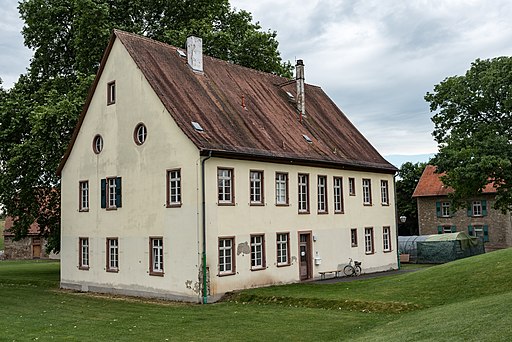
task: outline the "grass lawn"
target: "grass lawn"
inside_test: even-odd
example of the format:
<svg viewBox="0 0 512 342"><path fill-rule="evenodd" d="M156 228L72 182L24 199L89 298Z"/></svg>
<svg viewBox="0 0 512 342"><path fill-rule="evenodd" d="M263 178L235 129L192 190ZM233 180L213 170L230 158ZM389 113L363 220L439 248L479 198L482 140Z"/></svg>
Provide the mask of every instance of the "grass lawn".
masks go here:
<svg viewBox="0 0 512 342"><path fill-rule="evenodd" d="M59 262L37 261L0 261L0 305L2 316L0 322L1 340L11 341L32 340L126 341L260 341L264 340L303 341L349 340L362 341L426 341L430 340L449 341L504 341L512 339L512 327L509 314L512 303L512 248L400 275L336 284L297 284L242 291L233 295L230 302L206 305L186 304L121 297L111 297L58 290Z"/></svg>

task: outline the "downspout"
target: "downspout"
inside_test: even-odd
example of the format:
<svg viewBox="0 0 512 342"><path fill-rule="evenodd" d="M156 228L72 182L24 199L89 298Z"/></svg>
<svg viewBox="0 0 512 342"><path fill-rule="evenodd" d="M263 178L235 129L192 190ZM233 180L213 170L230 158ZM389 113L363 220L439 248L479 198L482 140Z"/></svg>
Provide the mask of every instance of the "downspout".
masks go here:
<svg viewBox="0 0 512 342"><path fill-rule="evenodd" d="M203 238L202 245L202 267L203 299L202 303L207 305L207 297L208 293L207 288L207 282L206 251L206 219L205 188L205 162L211 158L211 151L209 151L209 155L201 161L201 167L202 189L202 240Z"/></svg>
<svg viewBox="0 0 512 342"><path fill-rule="evenodd" d="M399 236L398 229L398 218L399 220L398 211L398 207L396 189L396 178L397 174L393 175L393 188L394 192L395 212L395 228L396 226L395 232L396 240L397 260L398 270L402 269L401 268L400 257L399 247L399 243L398 234Z"/></svg>

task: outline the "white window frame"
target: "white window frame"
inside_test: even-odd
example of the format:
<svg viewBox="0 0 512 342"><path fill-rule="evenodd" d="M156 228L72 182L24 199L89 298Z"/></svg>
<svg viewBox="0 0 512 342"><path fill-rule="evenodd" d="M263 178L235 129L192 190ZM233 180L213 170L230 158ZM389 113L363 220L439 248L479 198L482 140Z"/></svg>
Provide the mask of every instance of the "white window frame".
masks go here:
<svg viewBox="0 0 512 342"><path fill-rule="evenodd" d="M79 182L80 200L79 207L79 211L88 211L89 209L89 184L88 180L84 180Z"/></svg>
<svg viewBox="0 0 512 342"><path fill-rule="evenodd" d="M116 208L116 177L112 177L114 178L107 178L107 208L114 209Z"/></svg>
<svg viewBox="0 0 512 342"><path fill-rule="evenodd" d="M343 185L342 177L334 177L333 180L333 184L334 206L334 213L343 213L344 211L343 194Z"/></svg>
<svg viewBox="0 0 512 342"><path fill-rule="evenodd" d="M257 235L251 235L250 241L251 251L251 270L257 270L265 268L265 240L263 234L259 234Z"/></svg>
<svg viewBox="0 0 512 342"><path fill-rule="evenodd" d="M217 172L218 184L218 204L234 204L234 194L233 169L227 168L218 168Z"/></svg>
<svg viewBox="0 0 512 342"><path fill-rule="evenodd" d="M299 213L309 213L309 176L308 174L304 174L300 173L302 174L298 174L298 209Z"/></svg>
<svg viewBox="0 0 512 342"><path fill-rule="evenodd" d="M372 205L371 186L371 179L370 179L364 178L366 179L362 179L362 186L363 200L363 204L366 205Z"/></svg>
<svg viewBox="0 0 512 342"><path fill-rule="evenodd" d="M167 207L172 207L181 206L182 202L181 193L181 169L173 169L171 170L167 170Z"/></svg>
<svg viewBox="0 0 512 342"><path fill-rule="evenodd" d="M151 251L150 249L151 256L150 275L162 275L164 271L163 246L163 237L150 237L150 245Z"/></svg>
<svg viewBox="0 0 512 342"><path fill-rule="evenodd" d="M358 245L358 233L357 228L352 228L351 231L351 247L357 247Z"/></svg>
<svg viewBox="0 0 512 342"><path fill-rule="evenodd" d="M114 272L118 272L119 270L119 243L118 238L107 238L107 271Z"/></svg>
<svg viewBox="0 0 512 342"><path fill-rule="evenodd" d="M275 182L276 204L277 205L288 205L288 173L276 172Z"/></svg>
<svg viewBox="0 0 512 342"><path fill-rule="evenodd" d="M115 80L107 83L107 105L115 104L116 100L116 84Z"/></svg>
<svg viewBox="0 0 512 342"><path fill-rule="evenodd" d="M263 204L264 198L263 171L257 170L250 170L249 176L250 186L250 205L259 205Z"/></svg>
<svg viewBox="0 0 512 342"><path fill-rule="evenodd" d="M81 237L79 239L80 256L79 257L79 269L85 270L89 269L89 238Z"/></svg>
<svg viewBox="0 0 512 342"><path fill-rule="evenodd" d="M230 275L235 273L234 237L227 237L223 238L219 238L218 247L219 259L219 275Z"/></svg>
<svg viewBox="0 0 512 342"><path fill-rule="evenodd" d="M289 233L277 233L276 238L277 261L277 266L286 266L290 264L289 261Z"/></svg>
<svg viewBox="0 0 512 342"><path fill-rule="evenodd" d="M479 216L477 217L483 216L483 213L482 202L478 200L479 201L473 201L472 204L472 216Z"/></svg>
<svg viewBox="0 0 512 342"><path fill-rule="evenodd" d="M391 250L391 231L390 227L383 227L383 251L386 252L390 252Z"/></svg>
<svg viewBox="0 0 512 342"><path fill-rule="evenodd" d="M349 190L349 194L350 196L354 196L356 195L355 188L355 178L351 177L348 178Z"/></svg>
<svg viewBox="0 0 512 342"><path fill-rule="evenodd" d="M389 205L389 184L387 180L381 180L381 204L384 205Z"/></svg>
<svg viewBox="0 0 512 342"><path fill-rule="evenodd" d="M317 207L318 213L326 213L328 212L327 201L327 176L319 175L317 178Z"/></svg>
<svg viewBox="0 0 512 342"><path fill-rule="evenodd" d="M444 201L445 202L441 202L441 217L450 217L450 202Z"/></svg>
<svg viewBox="0 0 512 342"><path fill-rule="evenodd" d="M374 252L374 244L373 227L366 227L365 230L365 253L368 254L373 254Z"/></svg>

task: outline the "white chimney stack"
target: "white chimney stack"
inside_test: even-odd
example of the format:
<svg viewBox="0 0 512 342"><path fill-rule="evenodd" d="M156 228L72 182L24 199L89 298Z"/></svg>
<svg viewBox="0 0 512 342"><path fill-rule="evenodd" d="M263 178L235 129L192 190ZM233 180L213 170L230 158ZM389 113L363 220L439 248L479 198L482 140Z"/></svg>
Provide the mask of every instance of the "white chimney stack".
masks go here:
<svg viewBox="0 0 512 342"><path fill-rule="evenodd" d="M305 80L304 73L304 67L303 60L299 59L296 63L296 76L297 98L297 110L299 111L300 119L301 121L303 116L304 118L305 116L305 88L304 84Z"/></svg>
<svg viewBox="0 0 512 342"><path fill-rule="evenodd" d="M187 60L190 67L195 71L203 72L203 67L202 44L202 39L194 36L187 37Z"/></svg>

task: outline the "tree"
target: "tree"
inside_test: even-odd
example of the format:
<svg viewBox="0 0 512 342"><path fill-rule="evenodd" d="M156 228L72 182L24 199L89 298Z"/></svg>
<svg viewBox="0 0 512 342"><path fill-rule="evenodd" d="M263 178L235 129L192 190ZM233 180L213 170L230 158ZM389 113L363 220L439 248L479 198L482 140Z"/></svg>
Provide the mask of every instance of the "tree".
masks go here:
<svg viewBox="0 0 512 342"><path fill-rule="evenodd" d="M449 77L434 87L433 93L426 93L425 100L430 103L430 110L435 113L432 118L435 125L433 135L439 146L439 152L433 161L439 173L446 172L442 179L444 184L455 189L452 198L456 207L464 207L467 200L479 195L487 184L493 184L497 191L494 207L504 211L512 209L512 127L512 57L499 57L492 59L482 60L478 59L472 63L465 75Z"/></svg>
<svg viewBox="0 0 512 342"><path fill-rule="evenodd" d="M398 217L402 216L406 217L406 223L399 223L399 235L404 236L413 235L417 235L419 230L418 223L417 202L412 197L417 184L427 164L419 162L417 163L405 162L400 168L398 172L396 184L397 210Z"/></svg>
<svg viewBox="0 0 512 342"><path fill-rule="evenodd" d="M0 200L7 214L16 218L13 229L16 239L26 236L30 225L36 221L39 225L41 235L48 239L48 251L60 251L60 181L56 174L57 167L66 148L107 44L113 28L120 29L139 34L184 48L187 35L202 36L205 53L220 58L249 67L290 77L292 68L289 62L283 63L280 56L275 32L263 32L258 23L253 23L251 14L243 10L233 11L226 0L25 0L19 4L20 15L25 22L22 32L27 46L35 51L27 73L21 76L12 89L6 90L0 86L0 170Z"/></svg>

